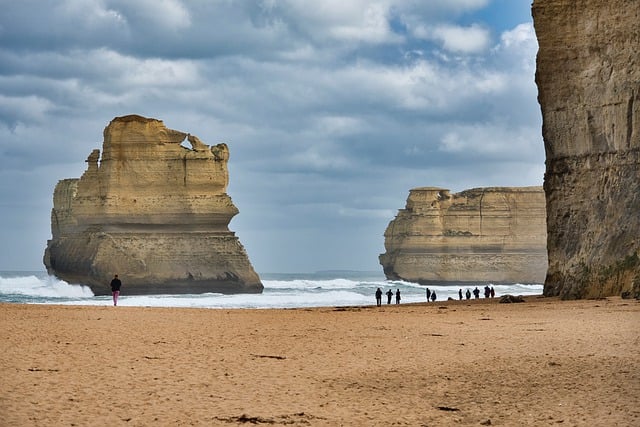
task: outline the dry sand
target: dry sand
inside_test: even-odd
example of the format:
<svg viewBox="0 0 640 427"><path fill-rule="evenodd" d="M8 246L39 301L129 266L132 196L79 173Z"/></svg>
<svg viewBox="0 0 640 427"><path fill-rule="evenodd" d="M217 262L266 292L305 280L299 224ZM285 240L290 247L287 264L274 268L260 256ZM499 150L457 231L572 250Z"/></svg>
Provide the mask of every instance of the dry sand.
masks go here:
<svg viewBox="0 0 640 427"><path fill-rule="evenodd" d="M0 304L2 351L0 355L0 425L5 426L291 425L332 426L408 425L413 426L485 425L640 426L640 301L619 299L568 301L531 297L523 304L498 304L495 300L363 307L280 310L223 310L209 309L58 306Z"/></svg>

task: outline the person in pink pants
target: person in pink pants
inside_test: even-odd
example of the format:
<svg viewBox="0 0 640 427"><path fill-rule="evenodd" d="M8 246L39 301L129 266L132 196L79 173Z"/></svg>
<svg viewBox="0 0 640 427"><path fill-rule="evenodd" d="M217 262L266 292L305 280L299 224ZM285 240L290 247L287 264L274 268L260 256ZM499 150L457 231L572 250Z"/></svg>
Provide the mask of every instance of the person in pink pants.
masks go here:
<svg viewBox="0 0 640 427"><path fill-rule="evenodd" d="M117 307L117 302L120 291L122 284L118 277L118 275L116 274L110 284L113 298L113 305Z"/></svg>

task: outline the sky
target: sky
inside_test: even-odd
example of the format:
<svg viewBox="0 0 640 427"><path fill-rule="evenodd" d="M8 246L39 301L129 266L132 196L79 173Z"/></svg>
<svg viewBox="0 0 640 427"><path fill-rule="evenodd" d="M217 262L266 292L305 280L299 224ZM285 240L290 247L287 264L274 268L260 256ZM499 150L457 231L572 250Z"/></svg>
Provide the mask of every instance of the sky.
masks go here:
<svg viewBox="0 0 640 427"><path fill-rule="evenodd" d="M230 150L228 192L240 212L228 226L241 240L257 273L293 273L326 270L381 270L377 256L384 252L384 229L405 204L410 188L435 185L456 192L475 187L543 185L544 161L540 111L534 79L537 45L530 12L531 0L238 0L59 0L0 0L0 270L45 270L41 259L49 238L53 189L59 179L80 177L86 167L85 160L93 149L102 147L102 131L114 117L135 114L163 120L167 127L196 135L207 144L227 143Z"/></svg>

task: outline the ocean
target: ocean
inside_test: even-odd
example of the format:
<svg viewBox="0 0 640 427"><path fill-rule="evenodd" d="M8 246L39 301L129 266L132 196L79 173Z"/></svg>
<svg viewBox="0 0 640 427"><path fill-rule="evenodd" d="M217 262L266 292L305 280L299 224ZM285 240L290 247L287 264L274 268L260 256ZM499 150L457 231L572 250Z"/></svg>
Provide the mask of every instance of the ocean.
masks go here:
<svg viewBox="0 0 640 427"><path fill-rule="evenodd" d="M422 302L426 300L424 287L417 284L400 281L387 281L380 272L327 271L308 274L266 273L260 275L264 286L263 294L246 294L226 295L213 293L199 294L126 296L126 276L123 280L123 288L118 302L118 306L157 307L182 307L221 309L241 308L252 309L358 306L375 304L375 291L379 287L383 292L401 290L401 303ZM87 286L69 284L41 271L21 272L0 271L0 303L83 305L111 305L111 296L95 296ZM541 295L543 290L542 284L514 284L493 285L497 297L507 294L516 295ZM450 298L458 299L458 286L439 285L429 287L437 292L437 302ZM486 283L480 283L476 286L482 291ZM386 303L386 295L383 295L383 303Z"/></svg>

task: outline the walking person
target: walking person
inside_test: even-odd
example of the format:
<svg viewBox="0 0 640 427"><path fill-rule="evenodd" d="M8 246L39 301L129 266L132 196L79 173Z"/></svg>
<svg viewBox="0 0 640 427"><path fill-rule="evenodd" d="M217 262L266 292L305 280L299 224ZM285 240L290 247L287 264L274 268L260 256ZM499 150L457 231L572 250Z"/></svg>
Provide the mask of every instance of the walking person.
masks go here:
<svg viewBox="0 0 640 427"><path fill-rule="evenodd" d="M116 273L113 279L110 284L112 293L113 301L113 305L117 307L117 303L120 291L122 284Z"/></svg>

